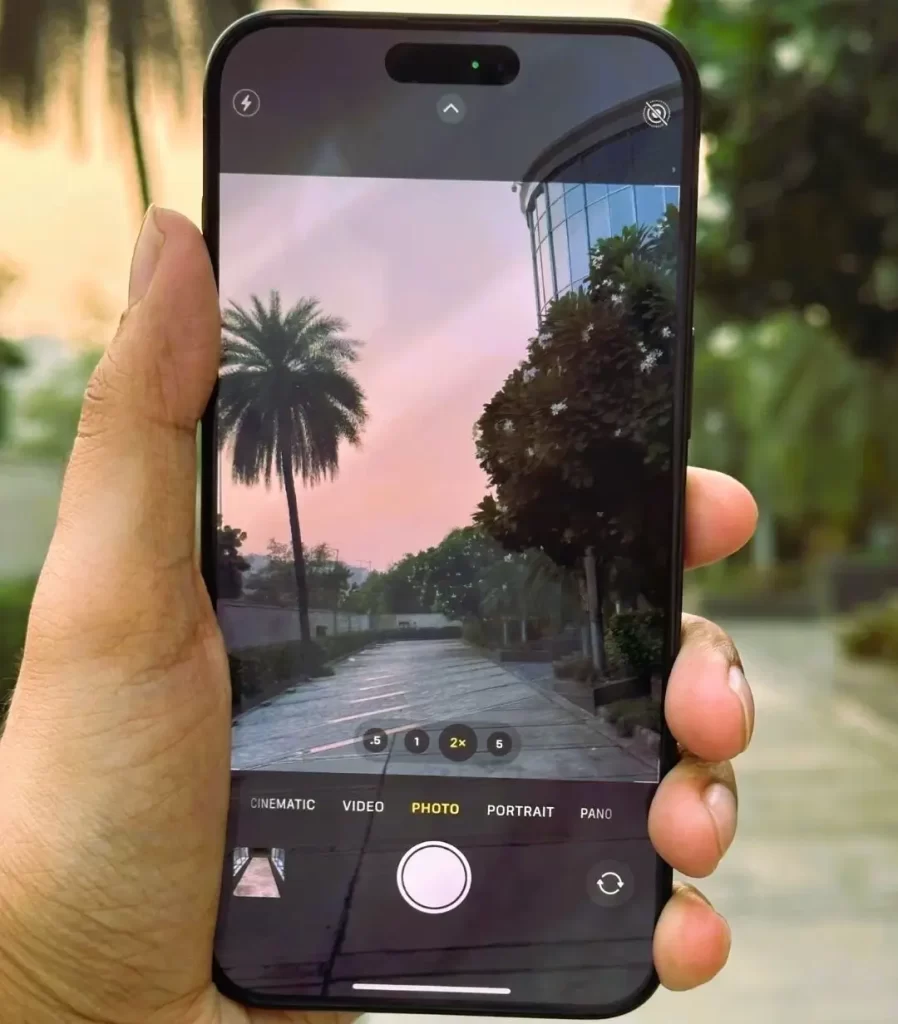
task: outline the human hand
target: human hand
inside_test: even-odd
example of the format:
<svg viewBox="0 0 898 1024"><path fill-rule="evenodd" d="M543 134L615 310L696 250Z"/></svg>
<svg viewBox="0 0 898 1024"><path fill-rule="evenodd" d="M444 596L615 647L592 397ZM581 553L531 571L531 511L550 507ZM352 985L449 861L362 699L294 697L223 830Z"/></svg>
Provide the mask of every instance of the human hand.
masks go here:
<svg viewBox="0 0 898 1024"><path fill-rule="evenodd" d="M230 691L226 655L195 555L196 425L217 377L221 316L211 267L201 234L178 214L159 210L149 214L138 244L131 275L131 306L88 388L79 433L68 469L55 534L35 597L21 672L0 748L0 1021L125 1024L282 1024L321 1015L247 1011L219 995L210 977L229 791ZM651 833L658 850L674 867L697 877L713 870L736 829L732 774L725 761L746 747L754 714L747 688L726 685L736 655L728 640L712 625L689 619L667 698L667 716L679 742L692 753L662 783L652 809ZM712 978L726 959L729 940L726 924L691 890L679 889L663 913L655 937L655 960L663 983L674 988L689 988ZM723 557L744 544L754 527L755 505L742 486L717 474L692 471L688 496L688 559L693 565Z"/></svg>

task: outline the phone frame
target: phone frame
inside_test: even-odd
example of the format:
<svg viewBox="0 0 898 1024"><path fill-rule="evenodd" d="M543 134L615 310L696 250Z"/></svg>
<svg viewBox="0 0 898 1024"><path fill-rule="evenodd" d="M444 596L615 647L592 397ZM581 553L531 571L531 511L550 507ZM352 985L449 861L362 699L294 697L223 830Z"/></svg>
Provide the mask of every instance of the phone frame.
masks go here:
<svg viewBox="0 0 898 1024"><path fill-rule="evenodd" d="M218 284L219 273L221 84L224 66L233 47L258 30L314 24L323 27L461 31L514 34L580 34L636 37L656 43L675 62L683 87L683 142L678 263L678 345L672 361L674 395L672 468L679 487L675 489L671 539L672 561L669 626L666 641L668 668L661 693L666 694L669 672L680 646L682 605L687 455L691 421L694 344L693 311L699 160L701 91L698 71L688 52L672 34L655 25L634 20L563 17L456 15L415 15L302 11L262 11L237 20L219 37L209 56L204 84L202 228ZM357 1012L414 1013L586 1019L606 1019L629 1013L645 1003L660 985L653 966L645 984L626 1000L587 1010L580 1005L501 1003L449 999L433 1000L308 997L290 999L260 996L231 982L213 954L213 979L223 995L253 1008ZM200 510L199 538L202 571L213 606L217 598L216 570L218 469L215 416L218 387L217 382L201 423ZM672 868L657 856L655 923L672 893ZM679 760L677 746L662 716L659 778L663 777Z"/></svg>

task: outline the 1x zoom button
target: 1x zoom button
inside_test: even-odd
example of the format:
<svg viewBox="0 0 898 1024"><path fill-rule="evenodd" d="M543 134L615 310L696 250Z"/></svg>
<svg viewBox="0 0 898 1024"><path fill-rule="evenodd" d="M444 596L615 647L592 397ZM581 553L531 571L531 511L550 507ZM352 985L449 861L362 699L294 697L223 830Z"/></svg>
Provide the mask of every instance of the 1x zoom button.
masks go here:
<svg viewBox="0 0 898 1024"><path fill-rule="evenodd" d="M428 841L419 844L407 851L399 863L396 878L400 895L414 909L426 914L441 914L453 910L463 902L469 893L471 884L471 869L466 857L455 847L440 841Z"/></svg>

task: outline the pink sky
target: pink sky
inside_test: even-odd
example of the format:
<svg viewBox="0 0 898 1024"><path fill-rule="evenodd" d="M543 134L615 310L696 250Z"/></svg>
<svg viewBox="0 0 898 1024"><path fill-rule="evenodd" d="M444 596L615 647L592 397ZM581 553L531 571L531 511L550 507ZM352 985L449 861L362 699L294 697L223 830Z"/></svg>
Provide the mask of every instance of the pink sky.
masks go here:
<svg viewBox="0 0 898 1024"><path fill-rule="evenodd" d="M246 303L251 295L279 290L286 306L303 297L317 297L325 311L345 318L349 336L365 343L354 372L366 394L369 419L361 449L342 447L338 478L310 489L299 486L300 519L306 544L328 543L346 562L384 568L405 554L438 543L451 528L466 525L486 490L486 479L476 463L471 431L483 408L522 357L537 322L529 235L516 193L505 183L224 175L221 182L221 301ZM279 485L248 487L232 483L224 458L223 512L225 521L248 532L246 552L263 553L271 537L285 543L290 537L285 498Z"/></svg>

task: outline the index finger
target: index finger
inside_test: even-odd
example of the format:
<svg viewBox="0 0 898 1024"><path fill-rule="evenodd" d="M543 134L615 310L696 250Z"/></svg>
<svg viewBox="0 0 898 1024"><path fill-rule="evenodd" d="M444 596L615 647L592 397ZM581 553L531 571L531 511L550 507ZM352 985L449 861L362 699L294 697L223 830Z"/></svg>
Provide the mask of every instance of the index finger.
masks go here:
<svg viewBox="0 0 898 1024"><path fill-rule="evenodd" d="M688 472L686 494L685 560L687 568L694 568L721 560L742 548L752 537L757 521L758 512L756 504L748 489L731 477L715 471L690 467Z"/></svg>

